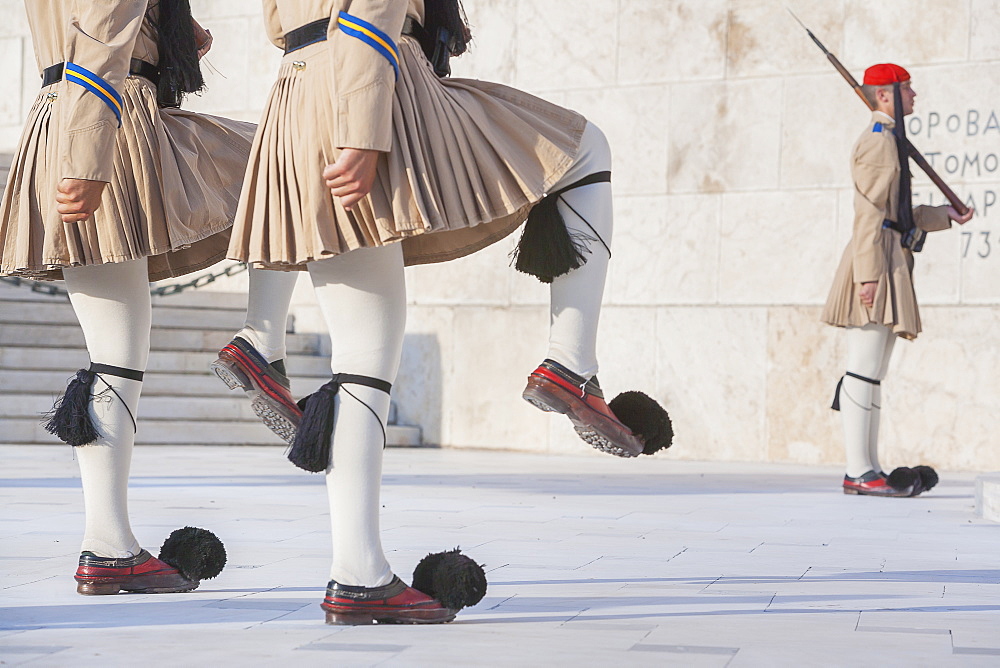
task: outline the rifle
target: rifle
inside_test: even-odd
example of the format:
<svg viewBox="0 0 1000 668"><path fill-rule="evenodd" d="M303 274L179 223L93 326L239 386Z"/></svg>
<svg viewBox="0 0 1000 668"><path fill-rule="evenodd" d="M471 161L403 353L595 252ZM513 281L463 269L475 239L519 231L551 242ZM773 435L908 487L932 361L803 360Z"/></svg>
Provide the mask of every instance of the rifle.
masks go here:
<svg viewBox="0 0 1000 668"><path fill-rule="evenodd" d="M910 157L925 173L944 195L949 202L960 215L965 215L968 210L956 193L950 188L925 159L923 155L907 138L905 148ZM870 110L874 110L874 106L865 96L859 83L834 55L828 51L818 39L790 9L786 7L791 15L805 30L814 43L820 48L834 67L854 90Z"/></svg>

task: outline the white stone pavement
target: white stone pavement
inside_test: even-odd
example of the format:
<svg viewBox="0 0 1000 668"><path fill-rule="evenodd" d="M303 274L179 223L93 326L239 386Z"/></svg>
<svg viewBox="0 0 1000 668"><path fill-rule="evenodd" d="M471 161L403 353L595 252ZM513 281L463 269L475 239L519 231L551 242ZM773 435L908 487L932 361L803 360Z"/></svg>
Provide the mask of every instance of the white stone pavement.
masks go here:
<svg viewBox="0 0 1000 668"><path fill-rule="evenodd" d="M72 578L82 526L81 492L70 447L0 448L0 570L0 664L40 666L210 665L467 666L1000 666L1000 525L974 518L974 475L944 473L938 489L916 500L849 497L839 493L839 469L772 465L677 462L662 457L627 461L601 456L556 456L430 449L387 450L382 534L390 560L404 579L424 553L459 546L487 567L490 584L486 599L445 626L326 627L319 605L327 577L329 547L324 478L295 470L276 448L146 447L136 451L131 503L136 534L153 553L170 530L188 523L213 529L225 541L231 562L221 576L189 594L86 597L76 595Z"/></svg>

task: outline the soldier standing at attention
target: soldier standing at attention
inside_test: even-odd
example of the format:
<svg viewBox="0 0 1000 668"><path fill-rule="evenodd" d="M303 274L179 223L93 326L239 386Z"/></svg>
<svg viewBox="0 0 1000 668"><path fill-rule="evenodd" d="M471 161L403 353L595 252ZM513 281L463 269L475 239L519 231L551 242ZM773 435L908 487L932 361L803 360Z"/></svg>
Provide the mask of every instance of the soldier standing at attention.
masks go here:
<svg viewBox="0 0 1000 668"><path fill-rule="evenodd" d="M937 475L929 466L899 467L887 476L881 469L878 454L881 388L897 336L912 340L922 331L912 278L913 254L921 249L926 232L948 229L953 221L964 225L975 213L970 209L962 216L951 205L912 207L903 118L913 112L915 94L908 71L895 64L879 64L866 69L862 90L874 108L872 118L855 145L851 164L855 206L853 233L838 268L821 319L828 324L847 328L848 359L845 373L837 387L833 408L842 412L847 466L842 489L847 494L901 497L915 496L937 484Z"/></svg>

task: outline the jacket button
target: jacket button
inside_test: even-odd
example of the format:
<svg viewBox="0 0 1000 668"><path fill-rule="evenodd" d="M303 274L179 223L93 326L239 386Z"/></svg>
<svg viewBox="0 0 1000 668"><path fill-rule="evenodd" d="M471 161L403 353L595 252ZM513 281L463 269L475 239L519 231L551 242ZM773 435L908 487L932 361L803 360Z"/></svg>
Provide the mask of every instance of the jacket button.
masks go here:
<svg viewBox="0 0 1000 668"><path fill-rule="evenodd" d="M303 61L294 61L292 64L293 68L298 71L301 71L306 69L306 63Z"/></svg>
<svg viewBox="0 0 1000 668"><path fill-rule="evenodd" d="M46 96L46 101L51 102L57 99L58 97L58 93L56 92L49 92Z"/></svg>

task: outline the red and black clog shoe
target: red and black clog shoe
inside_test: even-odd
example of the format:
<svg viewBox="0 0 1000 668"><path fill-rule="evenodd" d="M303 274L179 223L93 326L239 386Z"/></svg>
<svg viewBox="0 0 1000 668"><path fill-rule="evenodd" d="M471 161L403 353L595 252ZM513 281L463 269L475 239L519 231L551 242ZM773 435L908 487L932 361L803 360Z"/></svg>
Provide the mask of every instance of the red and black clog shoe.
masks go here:
<svg viewBox="0 0 1000 668"><path fill-rule="evenodd" d="M289 444L293 442L303 413L291 396L289 379L282 371L269 362L248 342L240 337L236 337L219 352L218 358L210 367L230 389L242 389L251 400L251 407L268 428Z"/></svg>
<svg viewBox="0 0 1000 668"><path fill-rule="evenodd" d="M880 473L873 471L869 471L858 477L844 476L843 485L843 494L880 496L887 497L905 497L916 496L921 490L916 489L917 482L908 480L906 485L901 485L898 481L896 486L892 485L887 477Z"/></svg>
<svg viewBox="0 0 1000 668"><path fill-rule="evenodd" d="M126 558L115 558L101 557L89 552L83 552L80 557L78 569L75 575L78 593L86 595L107 595L116 594L122 591L133 593L173 593L190 591L199 587L199 581L186 578L177 569L154 557L143 549L138 555Z"/></svg>
<svg viewBox="0 0 1000 668"><path fill-rule="evenodd" d="M572 372L553 360L546 360L531 373L522 396L525 400L544 411L560 413L568 416L580 438L596 449L621 457L631 458L643 453L644 447L642 440L617 418L605 401L603 393L595 377L588 380Z"/></svg>
<svg viewBox="0 0 1000 668"><path fill-rule="evenodd" d="M408 586L395 575L391 583L380 587L369 587L344 585L331 580L328 585L325 598L321 605L326 614L326 623L338 625L403 624L431 624L451 622L455 617L458 611L447 608L439 601Z"/></svg>

